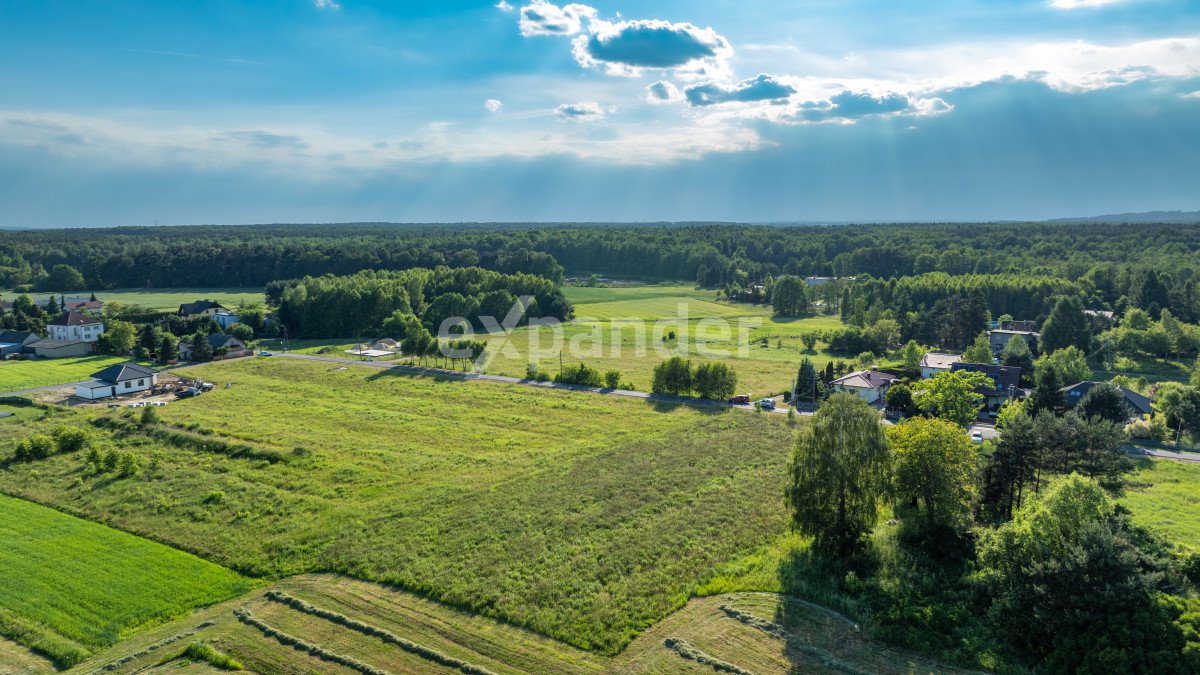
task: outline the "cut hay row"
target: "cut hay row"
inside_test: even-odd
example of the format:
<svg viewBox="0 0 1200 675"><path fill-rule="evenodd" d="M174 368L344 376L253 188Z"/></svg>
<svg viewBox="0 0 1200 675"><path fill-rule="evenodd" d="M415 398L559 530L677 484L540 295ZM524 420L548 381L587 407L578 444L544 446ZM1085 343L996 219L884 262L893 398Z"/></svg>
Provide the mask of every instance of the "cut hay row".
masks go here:
<svg viewBox="0 0 1200 675"><path fill-rule="evenodd" d="M664 640L664 646L686 659L708 666L719 672L733 673L735 675L753 675L751 672L736 665L713 657L697 649L683 639L669 637Z"/></svg>
<svg viewBox="0 0 1200 675"><path fill-rule="evenodd" d="M728 616L744 624L755 628L783 641L791 648L819 661L824 667L853 675L870 675L870 671L863 670L837 658L827 651L788 631L779 624L765 620L726 604L722 604L718 608Z"/></svg>
<svg viewBox="0 0 1200 675"><path fill-rule="evenodd" d="M91 652L76 642L51 630L22 619L0 608L0 635L47 658L60 668L65 669L87 658Z"/></svg>
<svg viewBox="0 0 1200 675"><path fill-rule="evenodd" d="M315 606L300 599L275 590L270 590L264 595L267 599L283 604L297 611L324 619L333 623L369 636L377 638L411 653L444 666L459 670L470 675L493 675L491 671L469 663L400 637L386 630L355 620L336 612Z"/></svg>
<svg viewBox="0 0 1200 675"><path fill-rule="evenodd" d="M129 434L137 434L162 441L179 448L224 455L234 458L258 460L265 460L270 463L276 463L287 459L286 455L276 450L255 447L245 443L233 443L181 430L177 430L155 425L144 426L134 422L103 415L92 420L94 426L112 431Z"/></svg>
<svg viewBox="0 0 1200 675"><path fill-rule="evenodd" d="M163 639L153 643L138 651L125 656L95 669L93 673L112 671L132 661L145 656L164 647L192 636L203 629L214 625L214 621L204 621L191 629Z"/></svg>
<svg viewBox="0 0 1200 675"><path fill-rule="evenodd" d="M341 665L367 675L392 675L388 672L357 660L351 657L335 653L280 631L256 618L247 609L239 608L234 610L235 616L243 623L257 629L267 636L273 638L282 644L307 653L322 660Z"/></svg>

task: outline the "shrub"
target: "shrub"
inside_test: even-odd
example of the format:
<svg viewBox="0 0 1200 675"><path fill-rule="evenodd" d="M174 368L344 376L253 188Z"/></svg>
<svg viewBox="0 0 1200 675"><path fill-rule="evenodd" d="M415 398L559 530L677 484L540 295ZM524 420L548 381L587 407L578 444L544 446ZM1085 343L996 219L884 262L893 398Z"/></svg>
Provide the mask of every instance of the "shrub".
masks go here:
<svg viewBox="0 0 1200 675"><path fill-rule="evenodd" d="M620 388L620 383L621 373L617 370L608 370L604 375L604 382L606 387L612 389Z"/></svg>
<svg viewBox="0 0 1200 675"><path fill-rule="evenodd" d="M90 441L90 436L86 430L82 428L76 427L58 426L52 433L59 453L71 453L79 451L87 447Z"/></svg>
<svg viewBox="0 0 1200 675"><path fill-rule="evenodd" d="M50 436L42 434L33 434L17 444L14 453L14 459L18 461L32 461L48 457L55 452L56 445L55 440Z"/></svg>
<svg viewBox="0 0 1200 675"><path fill-rule="evenodd" d="M587 366L583 363L573 366L567 365L553 380L557 383L570 384L594 387L598 387L602 386L602 376L598 370Z"/></svg>
<svg viewBox="0 0 1200 675"><path fill-rule="evenodd" d="M1164 417L1160 415L1150 419L1144 419L1138 420L1126 426L1125 430L1131 438L1158 441L1162 442L1168 440L1170 433Z"/></svg>
<svg viewBox="0 0 1200 675"><path fill-rule="evenodd" d="M145 406L141 415L140 423L142 426L146 426L160 423L161 420L158 414L156 407L152 406Z"/></svg>

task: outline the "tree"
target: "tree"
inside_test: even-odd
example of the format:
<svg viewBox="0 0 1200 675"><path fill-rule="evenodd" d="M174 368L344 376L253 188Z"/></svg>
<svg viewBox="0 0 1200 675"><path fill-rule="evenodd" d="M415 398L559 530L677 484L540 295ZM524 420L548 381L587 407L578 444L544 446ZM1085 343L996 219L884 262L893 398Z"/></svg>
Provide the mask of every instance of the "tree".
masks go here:
<svg viewBox="0 0 1200 675"><path fill-rule="evenodd" d="M1140 308L1135 307L1128 310L1121 322L1121 326L1129 330L1140 331L1147 330L1151 325L1152 321L1147 312Z"/></svg>
<svg viewBox="0 0 1200 675"><path fill-rule="evenodd" d="M899 323L892 319L881 319L864 328L863 337L872 344L872 350L880 353L888 351L894 348L900 343L901 331Z"/></svg>
<svg viewBox="0 0 1200 675"><path fill-rule="evenodd" d="M1130 411L1123 392L1116 386L1110 383L1101 383L1094 386L1083 396L1076 408L1076 414L1083 419L1090 419L1097 418L1123 425L1129 421Z"/></svg>
<svg viewBox="0 0 1200 675"><path fill-rule="evenodd" d="M967 363L992 364L994 359L987 333L980 333L969 347L962 353L962 360ZM1018 337L1014 337L1013 340L1024 340Z"/></svg>
<svg viewBox="0 0 1200 675"><path fill-rule="evenodd" d="M137 334L133 324L118 320L109 320L105 325L105 329L98 340L97 346L100 351L111 355L128 356L135 346L137 339Z"/></svg>
<svg viewBox="0 0 1200 675"><path fill-rule="evenodd" d="M775 316L792 317L801 317L809 314L809 303L807 286L803 279L791 275L782 277L773 284L771 292L771 302Z"/></svg>
<svg viewBox="0 0 1200 675"><path fill-rule="evenodd" d="M1062 386L1055 369L1047 367L1039 370L1034 391L1028 404L1029 411L1032 415L1042 411L1056 411L1065 404L1065 399L1061 390Z"/></svg>
<svg viewBox="0 0 1200 675"><path fill-rule="evenodd" d="M1034 362L1034 375L1035 381L1039 379L1043 370L1050 369L1055 371L1058 380L1062 386L1069 386L1090 379L1092 374L1091 368L1087 363L1085 354L1078 347L1071 346L1049 353L1045 353Z"/></svg>
<svg viewBox="0 0 1200 675"><path fill-rule="evenodd" d="M1000 364L1009 367L1017 367L1021 369L1021 379L1025 382L1032 382L1034 377L1034 359L1026 339L1015 338L1008 341L1000 356Z"/></svg>
<svg viewBox="0 0 1200 675"><path fill-rule="evenodd" d="M620 380L621 374L619 370L607 370L604 375L604 383L606 388L612 389L616 389L620 387ZM535 376L536 374L536 368L535 370Z"/></svg>
<svg viewBox="0 0 1200 675"><path fill-rule="evenodd" d="M798 371L795 392L795 398L800 401L815 402L818 393L817 388L818 378L817 373L811 361L806 356L802 361Z"/></svg>
<svg viewBox="0 0 1200 675"><path fill-rule="evenodd" d="M1159 386L1154 398L1154 404L1167 419L1167 424L1175 429L1175 440L1177 445L1181 443L1182 436L1185 429L1193 432L1200 429L1200 390L1174 382L1166 382Z"/></svg>
<svg viewBox="0 0 1200 675"><path fill-rule="evenodd" d="M813 352L818 341L819 337L818 333L814 331L810 331L801 334L800 338L807 351Z"/></svg>
<svg viewBox="0 0 1200 675"><path fill-rule="evenodd" d="M908 385L901 383L895 383L887 391L885 395L885 400L888 408L894 410L907 417L914 415L917 411L914 401L913 393L911 389Z"/></svg>
<svg viewBox="0 0 1200 675"><path fill-rule="evenodd" d="M1138 547L1144 538L1098 484L1077 474L1056 482L1040 496L1019 509L1014 520L985 535L979 548L980 574L992 602L987 612L996 632L1028 660L1048 672L1184 672L1189 669L1180 663L1183 640L1156 600L1158 574L1147 566L1149 555Z"/></svg>
<svg viewBox="0 0 1200 675"><path fill-rule="evenodd" d="M68 264L56 264L52 269L42 285L45 289L60 291L77 291L82 290L87 286L84 278L78 270Z"/></svg>
<svg viewBox="0 0 1200 675"><path fill-rule="evenodd" d="M157 348L160 341L160 332L156 325L150 323L142 325L138 332L137 342L136 346L148 353L154 352Z"/></svg>
<svg viewBox="0 0 1200 675"><path fill-rule="evenodd" d="M1085 313L1082 303L1078 297L1072 295L1060 298L1051 311L1050 315L1042 325L1040 335L1041 350L1046 354L1071 346L1083 350L1087 348L1090 340L1090 324Z"/></svg>
<svg viewBox="0 0 1200 675"><path fill-rule="evenodd" d="M836 556L849 554L858 548L863 538L877 524L877 504L886 492L892 456L877 413L856 395L849 393L835 393L823 403L811 420L798 434L789 471L791 477L786 493L796 531L813 538L813 550L821 556Z"/></svg>
<svg viewBox="0 0 1200 675"><path fill-rule="evenodd" d="M248 342L253 338L254 334L253 329L249 326L243 323L238 322L229 326L226 332L231 336L243 342Z"/></svg>
<svg viewBox="0 0 1200 675"><path fill-rule="evenodd" d="M695 370L692 377L693 386L698 396L709 399L722 400L730 398L735 392L737 383L737 375L729 366L721 362L701 363Z"/></svg>
<svg viewBox="0 0 1200 675"><path fill-rule="evenodd" d="M190 338L190 360L194 362L206 362L211 360L213 356L213 350L208 341L208 335L203 332L198 332Z"/></svg>
<svg viewBox="0 0 1200 675"><path fill-rule="evenodd" d="M960 426L941 420L929 418L913 418L888 429L888 439L895 454L895 495L898 513L905 517L910 514L920 519L920 529L927 533L961 529L969 523L974 489L976 454L975 447Z"/></svg>
<svg viewBox="0 0 1200 675"><path fill-rule="evenodd" d="M905 370L915 374L919 370L921 361L925 354L925 350L914 340L909 340L900 351L900 358L904 365Z"/></svg>
<svg viewBox="0 0 1200 675"><path fill-rule="evenodd" d="M916 405L924 414L948 421L961 427L967 426L973 422L981 409L985 397L976 390L994 388L994 382L982 373L960 370L949 372L941 372L931 378L918 381L914 386Z"/></svg>
<svg viewBox="0 0 1200 675"><path fill-rule="evenodd" d="M172 360L177 359L179 355L178 348L179 339L170 333L165 332L160 335L159 343L155 350L156 354L156 359L159 364L165 364Z"/></svg>
<svg viewBox="0 0 1200 675"><path fill-rule="evenodd" d="M652 383L652 392L657 394L686 395L690 393L693 387L691 361L675 356L661 362L654 367Z"/></svg>
<svg viewBox="0 0 1200 675"><path fill-rule="evenodd" d="M54 295L51 293L46 306L46 312L51 318L60 314L60 306Z"/></svg>

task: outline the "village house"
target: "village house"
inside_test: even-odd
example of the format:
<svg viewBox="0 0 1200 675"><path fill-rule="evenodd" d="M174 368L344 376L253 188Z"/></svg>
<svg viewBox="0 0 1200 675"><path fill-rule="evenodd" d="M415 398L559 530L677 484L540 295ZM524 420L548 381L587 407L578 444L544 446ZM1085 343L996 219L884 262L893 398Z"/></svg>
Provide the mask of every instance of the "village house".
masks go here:
<svg viewBox="0 0 1200 675"><path fill-rule="evenodd" d="M63 341L79 341L93 343L98 341L104 330L104 325L100 320L76 311L67 311L46 324L47 339Z"/></svg>
<svg viewBox="0 0 1200 675"><path fill-rule="evenodd" d="M37 342L40 338L35 334L31 332L8 330L0 330L0 358L6 358L12 355L19 354L27 350L28 346Z"/></svg>
<svg viewBox="0 0 1200 675"><path fill-rule="evenodd" d="M942 372L949 372L953 364L962 361L961 355L946 353L930 352L923 355L920 365L920 373L922 379L928 379Z"/></svg>
<svg viewBox="0 0 1200 675"><path fill-rule="evenodd" d="M851 392L857 395L870 405L881 401L891 385L897 378L890 374L874 370L864 370L850 373L843 377L832 381L830 385L834 391Z"/></svg>
<svg viewBox="0 0 1200 675"><path fill-rule="evenodd" d="M207 336L207 342L214 352L214 356L232 357L249 355L251 353L244 342L232 336L219 333L214 333ZM179 349L180 359L186 361L191 360L192 354L192 343L186 339L179 342Z"/></svg>
<svg viewBox="0 0 1200 675"><path fill-rule="evenodd" d="M1036 353L1038 342L1040 336L1037 332L1025 330L1019 330L1000 329L988 331L988 339L993 353L998 356L1002 353L1010 340L1015 337L1020 337L1026 340L1029 345L1030 351Z"/></svg>
<svg viewBox="0 0 1200 675"><path fill-rule="evenodd" d="M1131 390L1118 386L1117 389L1123 394L1129 421L1135 421L1145 416L1153 414L1153 409L1149 398ZM1067 410L1072 409L1078 405L1091 389L1102 383L1094 381L1084 381L1061 389Z"/></svg>
<svg viewBox="0 0 1200 675"><path fill-rule="evenodd" d="M204 317L211 317L219 313L228 311L224 307L217 302L205 299L192 302L193 303L184 303L179 306L178 315L186 319L192 319Z"/></svg>
<svg viewBox="0 0 1200 675"><path fill-rule="evenodd" d="M103 306L103 301L86 298L64 298L62 302L62 308L65 310L76 311L91 315L98 315L102 312Z"/></svg>
<svg viewBox="0 0 1200 675"><path fill-rule="evenodd" d="M991 386L975 390L985 398L981 416L988 417L997 412L1004 403L1017 398L1025 393L1019 386L1021 367L999 365L959 362L951 365L951 372L967 371L980 373L986 375L992 382Z"/></svg>
<svg viewBox="0 0 1200 675"><path fill-rule="evenodd" d="M77 397L92 400L147 391L157 384L159 374L152 369L132 362L127 362L110 366L92 375L93 380L85 383L77 384L75 388Z"/></svg>
<svg viewBox="0 0 1200 675"><path fill-rule="evenodd" d="M222 330L226 330L232 325L238 322L240 317L236 314L228 311L219 311L211 315L212 319L220 326Z"/></svg>

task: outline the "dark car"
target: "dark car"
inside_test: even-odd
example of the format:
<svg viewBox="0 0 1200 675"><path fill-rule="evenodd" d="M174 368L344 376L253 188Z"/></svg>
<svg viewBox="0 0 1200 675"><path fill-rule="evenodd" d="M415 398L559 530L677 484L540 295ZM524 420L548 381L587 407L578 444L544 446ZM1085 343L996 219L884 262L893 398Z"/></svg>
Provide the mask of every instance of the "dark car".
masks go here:
<svg viewBox="0 0 1200 675"><path fill-rule="evenodd" d="M750 395L746 394L742 395L736 395L729 399L729 403L733 405L748 405L750 402Z"/></svg>
<svg viewBox="0 0 1200 675"><path fill-rule="evenodd" d="M194 397L197 396L201 393L200 390L194 387L190 387L177 393L177 398L181 399Z"/></svg>

